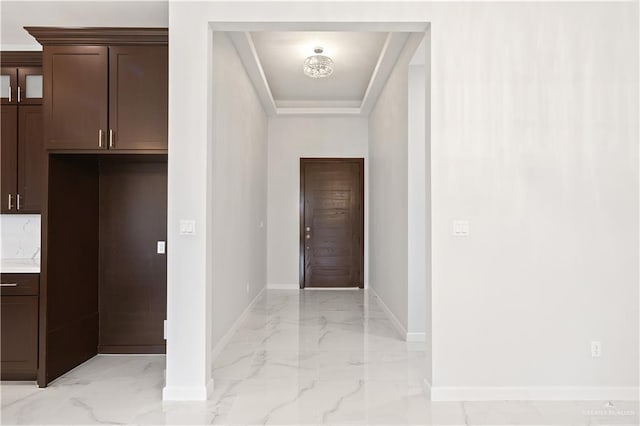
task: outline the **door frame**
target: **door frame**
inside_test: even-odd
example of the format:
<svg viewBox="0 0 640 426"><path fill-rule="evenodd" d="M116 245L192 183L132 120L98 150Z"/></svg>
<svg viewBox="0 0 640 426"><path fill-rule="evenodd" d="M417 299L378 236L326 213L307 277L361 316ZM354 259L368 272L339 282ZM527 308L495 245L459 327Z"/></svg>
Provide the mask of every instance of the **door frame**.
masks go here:
<svg viewBox="0 0 640 426"><path fill-rule="evenodd" d="M304 228L305 210L305 165L316 163L332 163L357 164L360 172L359 187L360 185L361 219L360 223L362 224L361 233L362 237L360 247L360 266L358 286L353 288L364 288L364 273L365 261L364 257L365 251L365 210L366 206L365 201L365 159L361 157L325 157L321 158L311 157L301 157L299 165L300 186L299 209L299 289L305 289L305 241L304 236L305 232Z"/></svg>

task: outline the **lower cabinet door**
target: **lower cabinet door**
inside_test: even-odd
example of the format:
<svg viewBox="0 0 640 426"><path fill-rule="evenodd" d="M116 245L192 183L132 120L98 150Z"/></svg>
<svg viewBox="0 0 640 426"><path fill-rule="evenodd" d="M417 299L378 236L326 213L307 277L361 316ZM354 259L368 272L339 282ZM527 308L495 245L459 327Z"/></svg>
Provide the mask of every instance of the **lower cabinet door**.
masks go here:
<svg viewBox="0 0 640 426"><path fill-rule="evenodd" d="M0 380L35 380L37 375L38 343L38 296L1 296L0 301L0 322L1 326L0 357Z"/></svg>

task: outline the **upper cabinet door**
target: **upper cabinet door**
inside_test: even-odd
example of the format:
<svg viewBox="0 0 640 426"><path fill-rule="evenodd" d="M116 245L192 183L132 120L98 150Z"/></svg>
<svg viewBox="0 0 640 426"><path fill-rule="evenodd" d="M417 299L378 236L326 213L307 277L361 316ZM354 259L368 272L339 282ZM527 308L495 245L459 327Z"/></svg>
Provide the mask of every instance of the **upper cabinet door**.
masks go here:
<svg viewBox="0 0 640 426"><path fill-rule="evenodd" d="M0 200L0 213L12 213L16 211L17 166L18 110L17 106L10 105L2 105L0 115L1 119L0 140L0 158L1 168L0 185L1 189Z"/></svg>
<svg viewBox="0 0 640 426"><path fill-rule="evenodd" d="M17 104L17 68L13 67L0 67L0 100L2 105L9 104Z"/></svg>
<svg viewBox="0 0 640 426"><path fill-rule="evenodd" d="M21 68L18 68L18 90L17 99L19 104L42 104L43 94L43 77L42 68L38 67Z"/></svg>
<svg viewBox="0 0 640 426"><path fill-rule="evenodd" d="M107 118L108 112L108 48L101 46L45 46L43 58L44 72L44 128L46 149L72 149L89 150L106 149Z"/></svg>
<svg viewBox="0 0 640 426"><path fill-rule="evenodd" d="M41 200L42 172L45 162L45 152L43 147L42 118L42 105L26 105L19 108L18 157L18 176L17 180L18 190L16 205L20 213L41 213Z"/></svg>
<svg viewBox="0 0 640 426"><path fill-rule="evenodd" d="M109 83L110 90L108 148L115 150L167 149L168 131L168 48L164 46L118 46L109 48Z"/></svg>

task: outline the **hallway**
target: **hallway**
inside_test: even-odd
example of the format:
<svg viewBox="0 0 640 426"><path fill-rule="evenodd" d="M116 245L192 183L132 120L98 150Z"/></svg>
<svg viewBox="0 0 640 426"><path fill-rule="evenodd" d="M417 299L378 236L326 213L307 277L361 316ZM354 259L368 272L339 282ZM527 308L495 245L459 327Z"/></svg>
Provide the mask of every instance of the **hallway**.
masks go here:
<svg viewBox="0 0 640 426"><path fill-rule="evenodd" d="M422 379L425 363L423 345L407 344L400 339L374 297L365 291L306 290L302 292L270 290L253 309L244 323L215 362L214 379L221 404L219 413L222 422L257 424L272 423L383 423L394 424L422 422L428 414L424 402Z"/></svg>
<svg viewBox="0 0 640 426"><path fill-rule="evenodd" d="M442 424L586 424L601 423L621 425L638 424L638 401L614 402L612 406L602 401L470 402L430 402L425 396L421 380L425 363L423 346L406 343L399 339L374 296L367 291L313 291L265 290L214 364L215 391L211 399L205 402L161 402L164 356L97 356L54 382L48 389L39 390L32 385L3 383L0 388L2 404L1 424Z"/></svg>

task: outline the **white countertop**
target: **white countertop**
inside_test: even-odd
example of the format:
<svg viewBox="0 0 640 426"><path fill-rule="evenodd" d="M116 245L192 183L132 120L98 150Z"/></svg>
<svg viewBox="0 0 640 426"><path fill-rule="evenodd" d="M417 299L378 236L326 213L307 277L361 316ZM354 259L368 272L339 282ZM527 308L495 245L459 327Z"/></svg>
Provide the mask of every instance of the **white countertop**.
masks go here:
<svg viewBox="0 0 640 426"><path fill-rule="evenodd" d="M0 273L40 273L40 259L0 259Z"/></svg>

